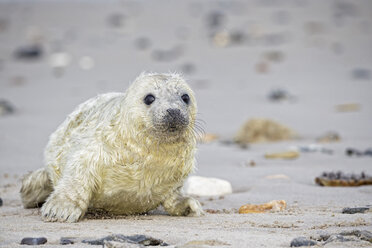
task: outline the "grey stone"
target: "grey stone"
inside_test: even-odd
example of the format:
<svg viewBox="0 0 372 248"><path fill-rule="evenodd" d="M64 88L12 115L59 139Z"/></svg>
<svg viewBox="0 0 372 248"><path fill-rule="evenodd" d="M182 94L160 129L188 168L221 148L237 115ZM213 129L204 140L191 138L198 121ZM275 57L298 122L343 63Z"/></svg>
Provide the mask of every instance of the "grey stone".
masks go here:
<svg viewBox="0 0 372 248"><path fill-rule="evenodd" d="M26 237L21 240L21 244L24 245L39 245L47 243L47 239L44 237L39 237L35 238L31 237Z"/></svg>
<svg viewBox="0 0 372 248"><path fill-rule="evenodd" d="M0 116L11 114L15 111L15 110L11 103L6 100L1 100L0 98Z"/></svg>
<svg viewBox="0 0 372 248"><path fill-rule="evenodd" d="M3 201L1 197L0 200L0 208L3 204Z"/></svg>
<svg viewBox="0 0 372 248"><path fill-rule="evenodd" d="M352 76L354 79L361 80L370 80L371 78L371 71L369 69L361 68L356 68L355 69L354 68L352 72Z"/></svg>
<svg viewBox="0 0 372 248"><path fill-rule="evenodd" d="M18 59L23 59L28 60L37 59L41 57L43 52L41 46L39 45L28 45L30 46L26 46L18 48L15 52L15 57Z"/></svg>
<svg viewBox="0 0 372 248"><path fill-rule="evenodd" d="M363 213L367 212L370 209L367 207L357 207L355 208L344 208L342 211L343 214L348 214Z"/></svg>
<svg viewBox="0 0 372 248"><path fill-rule="evenodd" d="M317 242L306 238L304 237L299 237L294 239L293 239L290 244L290 247L294 247L309 246L313 246L317 244Z"/></svg>

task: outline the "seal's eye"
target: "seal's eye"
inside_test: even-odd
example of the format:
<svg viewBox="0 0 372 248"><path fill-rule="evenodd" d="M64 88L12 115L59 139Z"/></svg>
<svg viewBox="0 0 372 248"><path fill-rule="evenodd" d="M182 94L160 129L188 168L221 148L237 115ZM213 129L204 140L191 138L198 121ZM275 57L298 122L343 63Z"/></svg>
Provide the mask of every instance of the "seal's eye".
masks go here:
<svg viewBox="0 0 372 248"><path fill-rule="evenodd" d="M189 104L190 100L190 98L188 94L185 94L181 96L182 100L187 104Z"/></svg>
<svg viewBox="0 0 372 248"><path fill-rule="evenodd" d="M148 94L144 99L144 103L147 105L151 105L155 100L155 96L151 95L153 94Z"/></svg>

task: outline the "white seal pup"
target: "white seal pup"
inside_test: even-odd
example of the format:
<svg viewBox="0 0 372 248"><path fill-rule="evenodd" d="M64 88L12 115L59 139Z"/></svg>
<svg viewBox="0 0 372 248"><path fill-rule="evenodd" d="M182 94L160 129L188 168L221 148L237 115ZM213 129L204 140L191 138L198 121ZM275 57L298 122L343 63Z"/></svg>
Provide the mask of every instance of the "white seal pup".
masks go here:
<svg viewBox="0 0 372 248"><path fill-rule="evenodd" d="M204 214L198 200L183 195L181 191L184 181L194 167L194 157L196 144L195 125L197 108L194 94L182 77L176 74L159 74L151 73L140 75L125 93L111 93L100 95L81 104L66 119L51 136L45 151L45 161L46 167L26 175L22 182L21 196L24 207L29 208L42 206L41 211L43 220L48 221L75 222L81 219L89 208L103 209L115 214L136 214L145 213L161 205L170 215L185 216L198 216Z"/></svg>

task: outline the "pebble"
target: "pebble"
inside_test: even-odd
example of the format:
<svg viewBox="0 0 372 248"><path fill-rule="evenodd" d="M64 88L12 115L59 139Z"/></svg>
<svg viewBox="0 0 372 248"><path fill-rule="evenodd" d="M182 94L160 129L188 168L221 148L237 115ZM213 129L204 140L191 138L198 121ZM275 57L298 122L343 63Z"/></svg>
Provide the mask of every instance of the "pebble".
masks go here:
<svg viewBox="0 0 372 248"><path fill-rule="evenodd" d="M268 97L269 100L274 101L280 101L287 100L291 98L290 94L286 90L282 89L278 88L280 89L275 89L269 92Z"/></svg>
<svg viewBox="0 0 372 248"><path fill-rule="evenodd" d="M315 178L315 181L318 185L323 186L347 186L351 187L352 186L371 185L372 183L372 177L367 175L363 172L360 174L346 174L340 171L336 172L323 172L321 176Z"/></svg>
<svg viewBox="0 0 372 248"><path fill-rule="evenodd" d="M191 176L186 180L186 181L184 185L184 192L189 195L202 196L218 196L222 195L231 194L232 192L232 187L230 183L228 181L216 178L209 177Z"/></svg>
<svg viewBox="0 0 372 248"><path fill-rule="evenodd" d="M348 148L345 150L345 154L348 156L372 156L372 148L369 148L364 151L361 151L354 148Z"/></svg>
<svg viewBox="0 0 372 248"><path fill-rule="evenodd" d="M143 235L135 235L127 236L119 234L115 234L100 239L92 240L84 240L81 242L86 243L87 243L91 245L104 245L105 240L106 241L112 241L126 243L138 244L146 246L159 246L157 245L163 246L167 246L168 244L159 239L156 239L149 236Z"/></svg>
<svg viewBox="0 0 372 248"><path fill-rule="evenodd" d="M216 29L222 27L225 21L225 15L223 13L219 12L212 12L207 15L207 26L212 29Z"/></svg>
<svg viewBox="0 0 372 248"><path fill-rule="evenodd" d="M25 237L27 238L23 238L21 242L22 245L39 245L47 243L47 239L44 237L33 238L31 237Z"/></svg>
<svg viewBox="0 0 372 248"><path fill-rule="evenodd" d="M343 214L351 214L360 213L364 213L370 210L370 208L366 207L358 207L354 208L344 208L342 211Z"/></svg>
<svg viewBox="0 0 372 248"><path fill-rule="evenodd" d="M3 201L1 197L0 200L0 208L3 204Z"/></svg>
<svg viewBox="0 0 372 248"><path fill-rule="evenodd" d="M266 153L265 156L266 159L295 159L299 157L299 152L295 151L284 151L286 152L272 153Z"/></svg>
<svg viewBox="0 0 372 248"><path fill-rule="evenodd" d="M262 213L272 211L272 212L276 212L285 210L286 206L287 205L285 200L274 200L267 203L258 205L252 204L248 204L244 205L239 208L239 212L240 214L257 213Z"/></svg>
<svg viewBox="0 0 372 248"><path fill-rule="evenodd" d="M13 106L6 100L4 100L0 99L0 116L2 116L14 113L14 111L15 111Z"/></svg>
<svg viewBox="0 0 372 248"><path fill-rule="evenodd" d="M31 45L23 47L17 49L15 52L15 57L19 59L27 59L25 60L37 59L41 57L43 52L42 53L42 49L40 45Z"/></svg>
<svg viewBox="0 0 372 248"><path fill-rule="evenodd" d="M354 79L361 80L370 80L371 78L371 71L367 69L361 68L357 68L352 71L352 76Z"/></svg>
<svg viewBox="0 0 372 248"><path fill-rule="evenodd" d="M60 243L61 245L65 245L74 244L75 243L74 238L70 238L62 237L60 239Z"/></svg>
<svg viewBox="0 0 372 248"><path fill-rule="evenodd" d="M317 244L317 242L306 238L304 237L299 237L294 239L293 239L290 244L290 247L294 247L309 246L313 246Z"/></svg>

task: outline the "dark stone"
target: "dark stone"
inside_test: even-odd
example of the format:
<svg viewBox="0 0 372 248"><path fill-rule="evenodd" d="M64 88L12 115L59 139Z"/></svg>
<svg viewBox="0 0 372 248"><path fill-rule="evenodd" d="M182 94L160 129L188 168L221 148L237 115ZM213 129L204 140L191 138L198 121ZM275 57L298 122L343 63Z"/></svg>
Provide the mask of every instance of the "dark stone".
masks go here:
<svg viewBox="0 0 372 248"><path fill-rule="evenodd" d="M5 115L12 114L14 112L14 108L8 101L4 100L1 100L0 98L0 116Z"/></svg>
<svg viewBox="0 0 372 248"><path fill-rule="evenodd" d="M224 26L223 25L225 21L225 17L223 13L217 12L211 12L213 13L209 13L207 17L207 24L209 28L216 29L222 26Z"/></svg>
<svg viewBox="0 0 372 248"><path fill-rule="evenodd" d="M300 237L293 239L290 244L290 247L294 247L309 246L313 246L317 244L317 242L312 240L307 239L304 237Z"/></svg>
<svg viewBox="0 0 372 248"><path fill-rule="evenodd" d="M140 244L146 246L168 246L168 244L159 239L156 239L149 236L141 235L137 235L127 236L119 234L114 234L116 235L111 235L100 239L92 240L84 240L81 242L86 243L87 243L91 245L103 245L105 241L114 241L118 242L127 243Z"/></svg>
<svg viewBox="0 0 372 248"><path fill-rule="evenodd" d="M360 156L364 154L360 151L356 149L352 148L347 148L345 152L347 154L345 155L351 156L355 156L353 155Z"/></svg>
<svg viewBox="0 0 372 248"><path fill-rule="evenodd" d="M357 207L355 208L344 208L342 211L342 213L347 214L364 213L366 212L370 209L367 207Z"/></svg>
<svg viewBox="0 0 372 248"><path fill-rule="evenodd" d="M23 238L21 242L22 245L39 245L47 243L47 239L44 237L33 238L31 237L25 237L27 238Z"/></svg>
<svg viewBox="0 0 372 248"><path fill-rule="evenodd" d="M0 200L0 208L3 204L3 201L1 197Z"/></svg>
<svg viewBox="0 0 372 248"><path fill-rule="evenodd" d="M19 59L28 59L26 60L36 59L40 58L42 55L42 50L41 46L37 45L29 45L31 46L27 46L19 48L15 51L15 57Z"/></svg>
<svg viewBox="0 0 372 248"><path fill-rule="evenodd" d="M60 244L62 245L66 245L73 244L75 243L73 239L74 238L69 238L61 237L60 240Z"/></svg>
<svg viewBox="0 0 372 248"><path fill-rule="evenodd" d="M284 100L289 98L289 94L286 90L282 89L275 89L270 92L268 96L269 100L274 101L279 101Z"/></svg>
<svg viewBox="0 0 372 248"><path fill-rule="evenodd" d="M372 156L372 149L370 148L366 150L365 150L363 154L367 156Z"/></svg>

